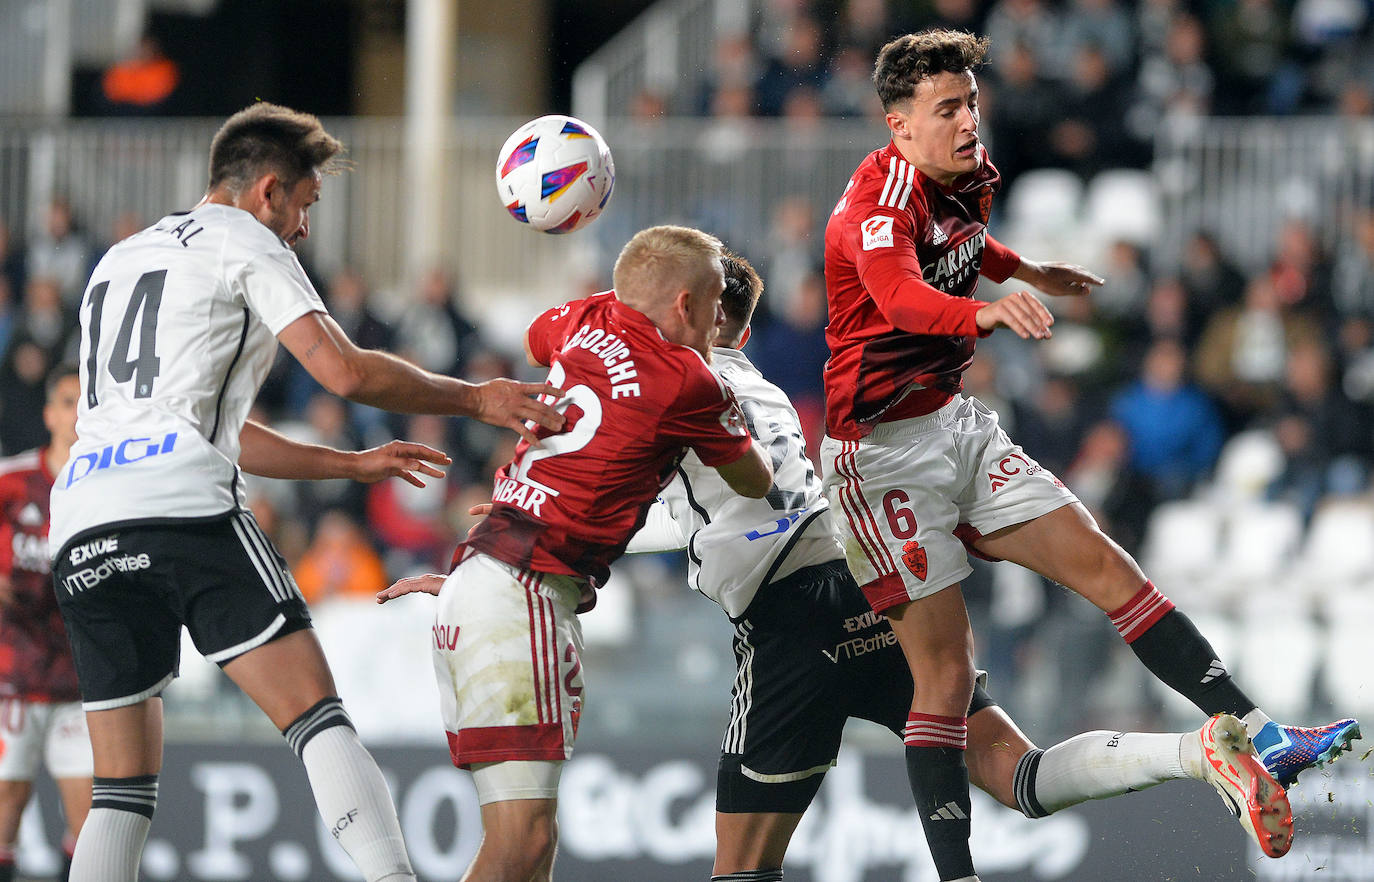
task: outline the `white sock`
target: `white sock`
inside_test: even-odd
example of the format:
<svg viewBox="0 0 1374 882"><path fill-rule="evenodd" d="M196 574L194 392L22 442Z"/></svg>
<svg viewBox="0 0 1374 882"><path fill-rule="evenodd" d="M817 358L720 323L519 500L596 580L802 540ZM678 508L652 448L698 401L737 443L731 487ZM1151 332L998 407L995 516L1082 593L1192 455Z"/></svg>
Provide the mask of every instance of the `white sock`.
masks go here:
<svg viewBox="0 0 1374 882"><path fill-rule="evenodd" d="M143 849L151 824L151 818L135 812L105 807L92 807L80 833L73 856L69 878L70 882L135 882Z"/></svg>
<svg viewBox="0 0 1374 882"><path fill-rule="evenodd" d="M369 882L391 881L410 882L415 879L403 841L396 810L381 772L350 726L337 725L315 732L300 750L320 814L327 827Z"/></svg>
<svg viewBox="0 0 1374 882"><path fill-rule="evenodd" d="M1243 716L1242 720L1246 725L1248 735L1253 738L1263 726L1272 721L1261 709L1255 708Z"/></svg>
<svg viewBox="0 0 1374 882"><path fill-rule="evenodd" d="M1016 793L1023 812L1032 817L1039 817L1091 799L1100 799L1145 789L1167 780L1200 776L1200 748L1194 751L1196 758L1185 756L1191 733L1119 733L1096 731L1079 735L1041 751L1032 751L1023 756L1016 769Z"/></svg>

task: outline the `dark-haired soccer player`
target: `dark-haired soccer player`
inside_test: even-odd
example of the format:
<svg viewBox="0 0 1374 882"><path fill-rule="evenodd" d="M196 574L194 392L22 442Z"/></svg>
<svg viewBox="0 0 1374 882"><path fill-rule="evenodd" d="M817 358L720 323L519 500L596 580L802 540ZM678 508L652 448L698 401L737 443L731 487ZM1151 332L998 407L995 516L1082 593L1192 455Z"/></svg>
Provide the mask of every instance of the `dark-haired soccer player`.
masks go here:
<svg viewBox="0 0 1374 882"><path fill-rule="evenodd" d="M207 193L192 210L172 214L110 248L92 273L81 307L79 439L53 487L51 539L57 595L73 649L94 755L93 806L76 844L72 882L133 882L156 803L162 748L161 693L176 673L183 623L199 649L251 697L281 731L306 768L322 819L368 880L414 880L392 801L376 763L356 737L290 571L246 508L240 469L271 478L378 480L394 475L422 484L417 474L442 475L428 463L449 461L439 450L397 441L358 454L293 442L246 418L281 342L326 389L352 400L391 410L477 417L534 438L524 419L559 429L564 418L529 396L554 388L499 379L477 386L426 372L388 354L358 349L329 316L291 248L309 234L309 211L343 147L314 116L263 102L230 117L211 142Z"/></svg>
<svg viewBox="0 0 1374 882"><path fill-rule="evenodd" d="M1076 591L1104 611L1150 672L1209 714L1231 711L1245 720L1261 758L1279 783L1289 785L1301 770L1337 755L1360 732L1352 719L1314 730L1274 725L1234 683L1213 649L1181 612L1148 581L1136 563L1102 532L1073 494L1008 438L986 406L959 393L978 338L1004 326L1026 339L1047 339L1053 317L1027 290L989 302L973 299L979 274L999 283L1013 277L1050 295L1083 295L1103 280L1079 266L1026 260L988 235L986 226L1000 178L978 137L978 86L973 70L985 58L987 40L964 32L937 30L899 37L881 48L873 75L892 140L861 162L832 213L825 235L825 271L829 303L826 436L822 448L826 495L841 517L849 566L874 609L887 615L917 682L905 734L909 778L941 880L976 879L968 847L967 711L974 684L972 637L959 583L970 572L965 544L981 555L1017 562Z"/></svg>
<svg viewBox="0 0 1374 882"><path fill-rule="evenodd" d="M761 375L742 351L763 283L746 260L727 255L722 304L726 317L711 365L737 396L753 436L771 453L775 485L761 501L740 496L689 454L629 546L629 551L689 550L689 585L717 602L735 625L736 679L717 773L715 882L765 882L782 879L784 857L793 833L837 756L845 723L851 716L875 721L901 737L912 698L912 678L888 621L873 611L846 566L833 515L809 460L797 413L783 392ZM992 699L980 676L969 709L968 763L971 781L1005 805L1036 819L1085 800L1108 798L1184 777L1211 782L1267 855L1281 857L1292 844L1292 817L1286 794L1254 757L1243 724L1232 715L1213 716L1198 730L1184 733L1088 732L1040 751Z"/></svg>
<svg viewBox="0 0 1374 882"><path fill-rule="evenodd" d="M0 882L14 879L18 830L40 762L55 780L68 826L63 845L68 861L91 802L92 751L80 704L75 667L53 590L48 550L49 500L54 476L65 462L76 439L75 424L81 387L75 365L59 365L48 374L42 418L50 436L47 446L0 459Z"/></svg>

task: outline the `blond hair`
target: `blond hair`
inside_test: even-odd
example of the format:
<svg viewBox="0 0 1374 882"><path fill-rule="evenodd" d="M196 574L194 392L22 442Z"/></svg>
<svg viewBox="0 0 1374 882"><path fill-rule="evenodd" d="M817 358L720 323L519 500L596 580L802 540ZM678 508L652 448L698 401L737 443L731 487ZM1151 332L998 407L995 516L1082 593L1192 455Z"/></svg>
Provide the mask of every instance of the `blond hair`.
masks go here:
<svg viewBox="0 0 1374 882"><path fill-rule="evenodd" d="M696 229L672 225L662 225L641 230L621 250L613 270L613 283L618 299L650 316L679 291L685 289L696 291L719 266L724 250L721 242L715 237Z"/></svg>

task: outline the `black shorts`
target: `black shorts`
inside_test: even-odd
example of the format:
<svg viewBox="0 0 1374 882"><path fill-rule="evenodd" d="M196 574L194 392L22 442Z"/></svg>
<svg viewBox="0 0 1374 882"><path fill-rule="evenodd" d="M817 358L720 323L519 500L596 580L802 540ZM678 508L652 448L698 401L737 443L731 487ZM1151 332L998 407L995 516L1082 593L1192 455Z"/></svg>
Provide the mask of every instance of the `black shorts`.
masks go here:
<svg viewBox="0 0 1374 882"><path fill-rule="evenodd" d="M885 616L874 612L842 559L804 569L761 590L736 625L734 648L737 662L730 721L722 746L717 785L717 811L725 813L798 813L805 812L838 754L844 725L851 716L883 724L901 739L910 709L913 687L905 657ZM982 686L981 675L968 714L996 704Z"/></svg>
<svg viewBox="0 0 1374 882"><path fill-rule="evenodd" d="M271 640L310 626L308 609L285 562L248 511L213 519L164 524L115 527L107 533L85 534L68 543L54 563L53 576L59 604L74 655L84 708L89 711L127 706L159 694L177 674L183 623L202 655L221 665Z"/></svg>

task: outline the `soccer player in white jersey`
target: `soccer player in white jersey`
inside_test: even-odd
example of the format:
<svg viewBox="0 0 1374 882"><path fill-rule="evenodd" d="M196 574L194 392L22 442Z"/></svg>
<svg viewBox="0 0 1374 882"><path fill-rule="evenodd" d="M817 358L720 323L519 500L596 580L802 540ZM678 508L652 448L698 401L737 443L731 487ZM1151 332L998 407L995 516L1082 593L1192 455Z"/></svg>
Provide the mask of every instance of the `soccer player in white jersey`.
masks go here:
<svg viewBox="0 0 1374 882"><path fill-rule="evenodd" d="M846 566L827 501L808 457L797 414L782 390L766 380L741 351L763 282L745 260L727 256L722 306L727 317L713 352L712 367L732 389L746 416L750 431L771 456L775 485L765 499L742 498L689 453L627 551L688 550L690 586L716 601L733 621L737 677L718 769L714 882L765 882L782 879L784 855L796 827L836 758L845 721L851 716L878 722L902 738L913 689L908 665L886 618L874 612ZM1291 845L1292 816L1285 792L1256 759L1242 723L1232 715L1213 716L1199 730L1186 733L1089 732L1044 750L1037 749L987 693L980 675L969 711L968 766L972 782L1007 806L1036 818L1084 801L1129 793L1176 777L1210 781L1265 853L1281 857Z"/></svg>
<svg viewBox="0 0 1374 882"><path fill-rule="evenodd" d="M500 379L477 386L426 372L385 353L358 349L331 319L291 248L309 233L309 208L319 197L323 174L337 170L342 145L311 115L261 102L229 118L211 143L207 194L192 210L173 214L109 249L93 273L81 305L79 440L55 481L51 502L55 584L74 655L93 748L95 776L91 811L77 841L71 882L133 882L156 804L162 745L161 692L177 673L180 628L184 623L198 647L262 708L303 761L324 823L368 880L415 880L385 781L353 730L291 574L246 507L239 470L274 478L378 480L395 475L418 484L448 457L427 447L396 441L358 454L293 442L246 418L280 341L325 388L351 400L390 410L469 416L533 436L524 419L557 430L564 419L529 396L558 389Z"/></svg>

